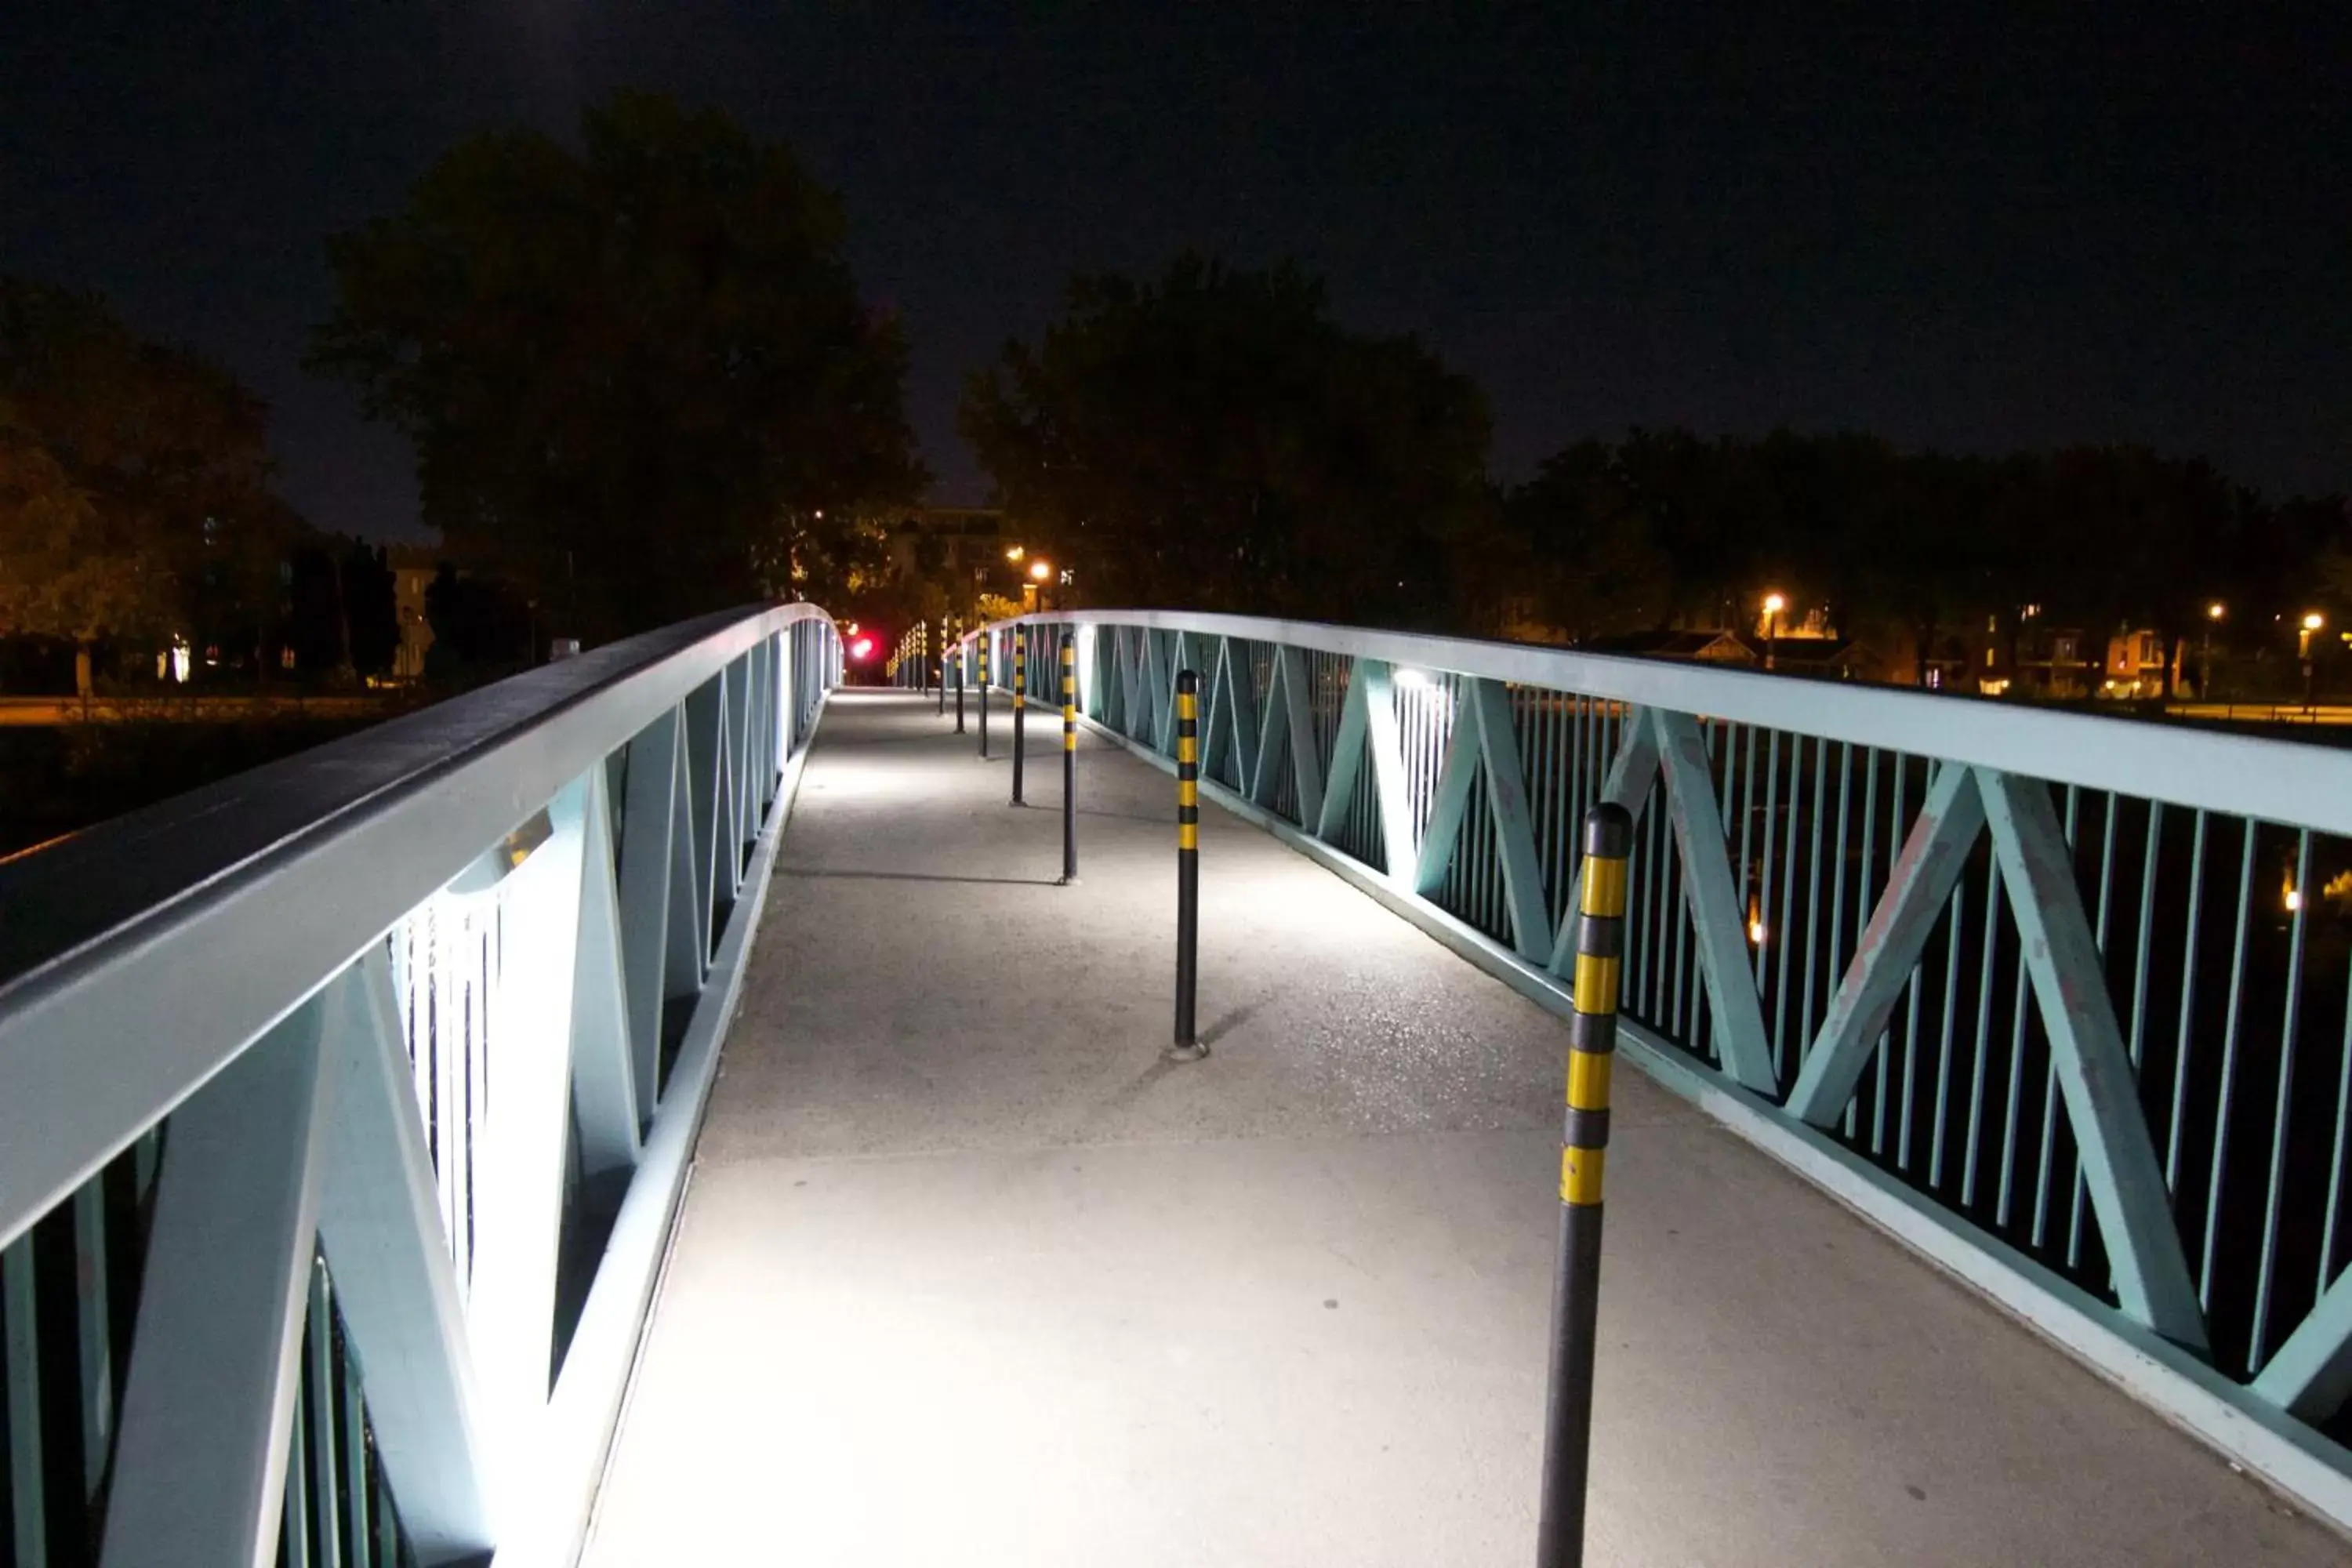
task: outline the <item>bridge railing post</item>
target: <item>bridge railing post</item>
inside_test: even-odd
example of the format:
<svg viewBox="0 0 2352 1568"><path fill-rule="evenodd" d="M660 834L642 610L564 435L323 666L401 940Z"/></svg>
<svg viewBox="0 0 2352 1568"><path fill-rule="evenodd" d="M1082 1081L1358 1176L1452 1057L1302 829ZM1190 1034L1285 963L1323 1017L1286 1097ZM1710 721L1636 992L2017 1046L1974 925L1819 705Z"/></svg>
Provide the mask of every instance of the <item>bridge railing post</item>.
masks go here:
<svg viewBox="0 0 2352 1568"><path fill-rule="evenodd" d="M1586 815L1572 999L1560 1185L1560 1229L1554 1297L1544 1460L1537 1556L1538 1568L1575 1568L1582 1563L1603 1211L1602 1195L1616 1021L1633 820L1624 807L1604 802Z"/></svg>
<svg viewBox="0 0 2352 1568"><path fill-rule="evenodd" d="M1027 686L1027 638L1024 630L1015 634L1013 641L1014 673L1012 689L1013 721L1013 769L1010 804L1016 806L1024 805L1024 773L1025 745L1025 714Z"/></svg>
<svg viewBox="0 0 2352 1568"><path fill-rule="evenodd" d="M1071 633L1065 631L1059 637L1058 656L1062 712L1063 780L1063 885L1076 881L1076 718L1075 639Z"/></svg>
<svg viewBox="0 0 2352 1568"><path fill-rule="evenodd" d="M1197 1060L1208 1053L1197 1039L1196 1023L1198 891L1198 674L1187 668L1176 676L1176 738L1178 792L1178 894L1176 974L1173 1039L1165 1055L1172 1060Z"/></svg>

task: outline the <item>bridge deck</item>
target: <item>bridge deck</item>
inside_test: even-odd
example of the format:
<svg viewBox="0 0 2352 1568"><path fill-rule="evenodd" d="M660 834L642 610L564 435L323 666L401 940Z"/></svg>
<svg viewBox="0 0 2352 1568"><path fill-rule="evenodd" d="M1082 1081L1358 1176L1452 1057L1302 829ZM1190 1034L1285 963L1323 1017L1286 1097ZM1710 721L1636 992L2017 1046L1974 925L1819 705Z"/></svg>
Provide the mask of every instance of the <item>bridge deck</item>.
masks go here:
<svg viewBox="0 0 2352 1568"><path fill-rule="evenodd" d="M913 698L849 693L833 704L808 768L598 1514L590 1563L1045 1564L1520 1563L1530 1558L1553 1228L1562 1037L1558 1022L1273 839L1212 809L1202 826L1202 1064L1163 1066L1172 908L1172 787L1164 775L1089 737L1082 758L1082 885L1057 889L1059 760L1050 721L1031 733L1030 810L1009 811L1003 708L992 764ZM1700 1115L1629 1071L1617 1088L1591 1506L1594 1564L2336 1563L2347 1550L2147 1412Z"/></svg>

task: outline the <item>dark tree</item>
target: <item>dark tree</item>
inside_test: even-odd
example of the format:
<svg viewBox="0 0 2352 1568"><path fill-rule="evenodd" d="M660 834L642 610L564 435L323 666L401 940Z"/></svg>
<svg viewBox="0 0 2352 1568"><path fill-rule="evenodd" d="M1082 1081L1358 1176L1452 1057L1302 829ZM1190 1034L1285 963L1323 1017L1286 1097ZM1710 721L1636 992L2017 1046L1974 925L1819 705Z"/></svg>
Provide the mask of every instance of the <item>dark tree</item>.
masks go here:
<svg viewBox="0 0 2352 1568"><path fill-rule="evenodd" d="M110 637L160 644L175 633L231 645L250 639L276 614L277 566L299 523L269 492L263 405L225 373L184 351L140 340L94 296L0 279L0 630L59 637L78 645L78 685L89 690L93 646Z"/></svg>
<svg viewBox="0 0 2352 1568"><path fill-rule="evenodd" d="M340 563L338 552L320 543L296 549L289 561L289 609L286 645L292 650L296 672L306 679L321 679L349 667L349 655L343 601L338 578Z"/></svg>
<svg viewBox="0 0 2352 1568"><path fill-rule="evenodd" d="M390 674L400 645L394 575L383 546L370 549L363 541L355 541L342 560L341 601L351 665L359 676L380 678Z"/></svg>
<svg viewBox="0 0 2352 1568"><path fill-rule="evenodd" d="M461 574L454 564L442 562L426 591L426 617L434 637L427 654L427 675L437 680L465 680L500 674L529 664L536 653L530 607L519 592L499 580Z"/></svg>
<svg viewBox="0 0 2352 1568"><path fill-rule="evenodd" d="M368 410L415 438L425 519L465 558L528 585L553 631L597 639L768 595L833 589L802 542L849 526L862 506L910 498L923 481L901 405L907 352L898 325L862 306L844 256L842 207L781 145L758 142L729 119L646 94L620 93L585 112L578 153L535 132L479 134L444 155L413 188L404 210L330 241L340 304L314 338L312 366L359 384Z"/></svg>
<svg viewBox="0 0 2352 1568"><path fill-rule="evenodd" d="M1413 340L1351 334L1330 321L1321 284L1289 266L1251 273L1187 255L1152 283L1115 276L1080 277L1070 285L1064 313L1035 345L1008 343L997 366L974 375L964 396L961 423L1023 533L1075 568L1082 589L1097 600L1316 615L1378 624L1430 625L1450 618L1457 554L1474 546L1488 500L1483 468L1490 423L1481 394Z"/></svg>

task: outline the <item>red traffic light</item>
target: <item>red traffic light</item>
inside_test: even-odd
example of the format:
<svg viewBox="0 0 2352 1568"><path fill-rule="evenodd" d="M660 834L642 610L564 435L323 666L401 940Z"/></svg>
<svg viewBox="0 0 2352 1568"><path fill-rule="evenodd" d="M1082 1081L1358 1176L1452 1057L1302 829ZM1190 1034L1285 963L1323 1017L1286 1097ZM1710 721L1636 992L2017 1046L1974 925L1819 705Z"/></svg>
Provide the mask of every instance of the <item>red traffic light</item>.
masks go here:
<svg viewBox="0 0 2352 1568"><path fill-rule="evenodd" d="M848 651L852 659L862 661L870 657L874 647L873 638L860 636L850 643Z"/></svg>

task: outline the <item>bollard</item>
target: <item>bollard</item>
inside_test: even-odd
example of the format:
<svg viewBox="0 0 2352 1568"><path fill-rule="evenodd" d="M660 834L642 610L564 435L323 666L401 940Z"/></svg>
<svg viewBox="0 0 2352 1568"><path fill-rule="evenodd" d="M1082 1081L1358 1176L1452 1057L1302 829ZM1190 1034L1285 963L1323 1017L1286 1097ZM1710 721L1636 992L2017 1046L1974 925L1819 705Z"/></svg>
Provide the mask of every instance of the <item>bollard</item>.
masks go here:
<svg viewBox="0 0 2352 1568"><path fill-rule="evenodd" d="M988 730L991 636L984 630L979 637L978 691L978 734L979 754L983 761L989 757L989 734Z"/></svg>
<svg viewBox="0 0 2352 1568"><path fill-rule="evenodd" d="M1561 1219L1552 1318L1553 1327L1537 1558L1538 1568L1574 1568L1582 1563L1602 1225L1602 1191L1633 818L1623 807L1603 803L1586 814L1561 1165Z"/></svg>
<svg viewBox="0 0 2352 1568"><path fill-rule="evenodd" d="M1190 669L1179 671L1176 679L1178 810L1178 906L1177 963L1173 1040L1164 1056L1173 1060L1197 1060L1208 1053L1198 1042L1195 1025L1195 997L1197 978L1198 858L1197 721L1198 708L1198 676Z"/></svg>
<svg viewBox="0 0 2352 1568"><path fill-rule="evenodd" d="M956 647L953 660L956 735L966 733L964 710L964 651L960 645Z"/></svg>
<svg viewBox="0 0 2352 1568"><path fill-rule="evenodd" d="M1069 885L1076 881L1076 720L1074 637L1066 631L1059 638L1060 690L1062 704L1063 789L1063 885Z"/></svg>
<svg viewBox="0 0 2352 1568"><path fill-rule="evenodd" d="M1024 804L1024 769L1025 755L1025 713L1027 685L1026 660L1026 628L1015 635L1013 647L1014 674L1013 684L1013 763L1011 805L1017 806Z"/></svg>
<svg viewBox="0 0 2352 1568"><path fill-rule="evenodd" d="M948 623L943 619L940 623L940 651L939 669L940 682L938 696L938 713L944 716L947 696L948 663L953 645L948 635Z"/></svg>

